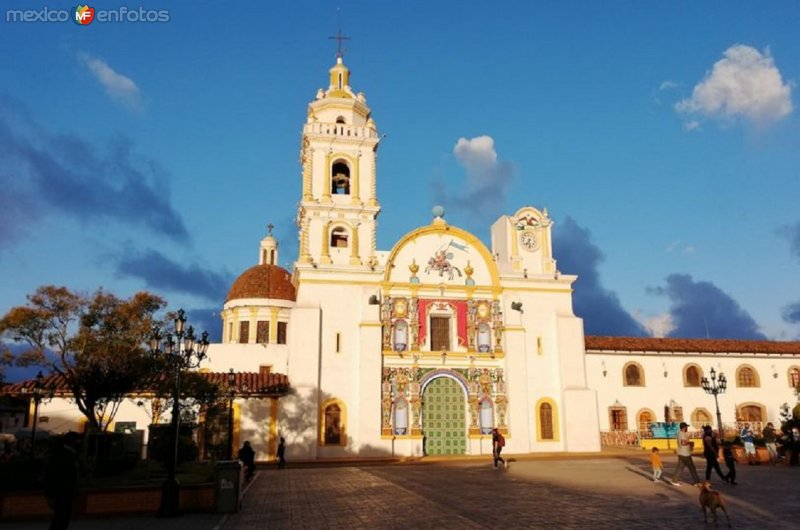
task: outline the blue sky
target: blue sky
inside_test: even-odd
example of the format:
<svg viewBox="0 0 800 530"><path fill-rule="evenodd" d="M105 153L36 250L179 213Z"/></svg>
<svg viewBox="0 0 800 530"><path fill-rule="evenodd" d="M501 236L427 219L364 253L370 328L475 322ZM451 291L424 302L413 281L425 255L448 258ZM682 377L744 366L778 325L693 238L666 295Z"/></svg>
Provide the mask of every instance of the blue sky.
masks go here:
<svg viewBox="0 0 800 530"><path fill-rule="evenodd" d="M183 306L218 335L216 316L232 279L257 261L258 243L271 221L282 244L281 263L290 268L297 246L293 217L300 194L299 142L307 107L334 61L338 6L355 90L365 92L380 132L388 135L378 154L379 248L388 249L406 232L430 221L431 205L444 203L448 220L488 240L488 227L495 218L527 204L547 208L556 222L556 256L561 271L579 274L574 303L591 334L652 334L793 340L800 336L800 129L797 88L800 77L800 5L796 2L596 2L236 2L148 2L123 4L132 9L168 10L168 23L8 23L7 9L41 9L44 4L14 1L3 3L0 41L0 199L0 312L24 303L26 294L47 283L88 291L103 287L124 296L146 287L167 297L173 307ZM71 3L49 2L48 9L71 9ZM462 137L472 157L454 149Z"/></svg>

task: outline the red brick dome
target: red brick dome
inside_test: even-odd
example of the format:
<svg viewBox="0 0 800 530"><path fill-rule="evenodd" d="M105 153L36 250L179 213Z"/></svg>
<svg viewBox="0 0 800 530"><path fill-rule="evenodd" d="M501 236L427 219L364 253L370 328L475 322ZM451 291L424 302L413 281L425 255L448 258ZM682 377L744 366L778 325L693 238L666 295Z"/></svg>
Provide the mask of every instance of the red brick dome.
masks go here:
<svg viewBox="0 0 800 530"><path fill-rule="evenodd" d="M254 298L278 299L296 301L296 291L291 279L291 275L284 269L276 265L262 264L250 268L240 275L233 284L227 296L226 302L237 299Z"/></svg>

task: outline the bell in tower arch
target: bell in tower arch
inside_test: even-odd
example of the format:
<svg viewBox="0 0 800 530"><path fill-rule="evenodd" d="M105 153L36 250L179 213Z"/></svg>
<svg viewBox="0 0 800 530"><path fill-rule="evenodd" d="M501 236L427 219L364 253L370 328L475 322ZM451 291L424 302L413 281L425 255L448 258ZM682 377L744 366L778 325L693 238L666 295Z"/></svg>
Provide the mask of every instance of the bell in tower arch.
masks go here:
<svg viewBox="0 0 800 530"><path fill-rule="evenodd" d="M334 194L350 194L350 170L347 164L343 162L335 162L332 167L332 190Z"/></svg>

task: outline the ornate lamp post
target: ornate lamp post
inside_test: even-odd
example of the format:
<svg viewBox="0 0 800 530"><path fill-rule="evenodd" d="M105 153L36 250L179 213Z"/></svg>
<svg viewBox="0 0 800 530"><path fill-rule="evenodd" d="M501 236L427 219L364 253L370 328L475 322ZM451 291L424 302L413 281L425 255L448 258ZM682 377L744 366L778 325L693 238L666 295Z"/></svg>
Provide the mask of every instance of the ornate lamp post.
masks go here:
<svg viewBox="0 0 800 530"><path fill-rule="evenodd" d="M45 394L48 392L44 385L44 376L41 370L39 371L34 381L32 389L32 397L34 404L34 412L31 430L31 454L33 454L35 445L37 425L38 423L38 412L41 402L51 397ZM27 394L27 388L23 388L22 392Z"/></svg>
<svg viewBox="0 0 800 530"><path fill-rule="evenodd" d="M228 459L232 460L234 456L233 435L233 405L235 394L235 373L232 367L227 375L229 405L228 414Z"/></svg>
<svg viewBox="0 0 800 530"><path fill-rule="evenodd" d="M207 331L202 333L201 339L197 342L192 326L185 327L186 319L184 310L180 309L174 321L174 333L167 333L163 336L159 327L154 327L149 346L152 356L164 360L167 370L174 371L174 385L172 389L172 413L170 430L172 435L172 447L173 451L168 466L168 477L163 486L161 504L159 515L166 517L171 517L179 515L179 483L176 475L178 456L178 447L180 419L180 392L182 371L197 368L205 358L209 344Z"/></svg>
<svg viewBox="0 0 800 530"><path fill-rule="evenodd" d="M718 437L721 442L723 439L723 429L718 401L718 395L724 393L727 387L727 380L725 375L721 371L718 377L713 367L710 370L710 380L704 376L701 380L702 387L707 394L712 394L715 399L716 414L718 426Z"/></svg>

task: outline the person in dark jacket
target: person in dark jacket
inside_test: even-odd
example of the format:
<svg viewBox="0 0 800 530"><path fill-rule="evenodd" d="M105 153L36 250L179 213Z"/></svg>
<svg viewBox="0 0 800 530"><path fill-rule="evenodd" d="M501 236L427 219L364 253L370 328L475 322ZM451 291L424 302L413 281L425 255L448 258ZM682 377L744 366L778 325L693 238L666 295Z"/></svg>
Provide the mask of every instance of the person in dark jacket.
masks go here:
<svg viewBox="0 0 800 530"><path fill-rule="evenodd" d="M735 485L739 484L735 480L736 476L735 459L732 447L732 443L727 441L723 443L723 454L724 460L728 469L727 480L730 484Z"/></svg>
<svg viewBox="0 0 800 530"><path fill-rule="evenodd" d="M45 464L45 495L53 514L49 530L60 530L68 528L72 513L72 507L77 490L79 475L79 466L77 454L74 447L79 438L79 434L70 432L54 441L54 445Z"/></svg>
<svg viewBox="0 0 800 530"><path fill-rule="evenodd" d="M703 427L703 438L704 456L706 460L706 465L705 476L706 482L710 480L712 470L715 470L718 475L723 481L727 481L727 475L723 474L718 462L719 450L717 441L713 434L711 426L707 425Z"/></svg>
<svg viewBox="0 0 800 530"><path fill-rule="evenodd" d="M285 454L285 450L286 446L284 437L281 437L279 443L277 450L278 464L278 469L283 469L286 465Z"/></svg>
<svg viewBox="0 0 800 530"><path fill-rule="evenodd" d="M237 457L244 465L246 469L245 479L250 480L253 478L255 471L255 451L253 450L249 441L245 441L242 447L238 452Z"/></svg>

